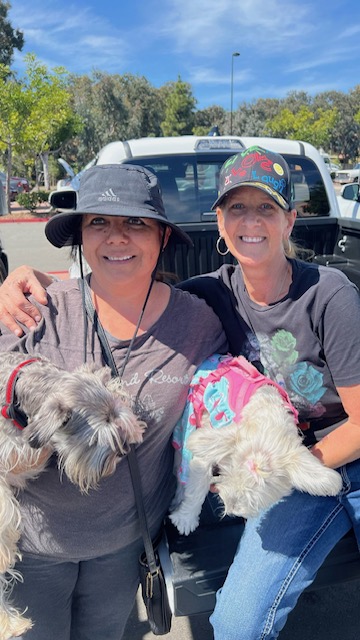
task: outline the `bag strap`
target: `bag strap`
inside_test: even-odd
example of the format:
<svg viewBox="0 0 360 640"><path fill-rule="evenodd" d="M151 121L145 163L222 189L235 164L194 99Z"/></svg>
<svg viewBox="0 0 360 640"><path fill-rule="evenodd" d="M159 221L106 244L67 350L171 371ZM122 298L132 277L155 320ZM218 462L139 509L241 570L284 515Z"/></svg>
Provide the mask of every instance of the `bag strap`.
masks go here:
<svg viewBox="0 0 360 640"><path fill-rule="evenodd" d="M159 570L157 565L155 553L149 530L143 498L142 485L141 478L135 446L132 444L127 455L130 472L138 514L141 532L143 539L147 561L149 566L150 573L153 575L157 574ZM86 314L93 325L100 341L104 360L111 369L113 377L122 377L127 363L129 359L131 350L143 313L140 316L136 330L127 350L124 362L121 369L121 374L118 370L104 329L99 319L91 298L90 288L86 279L79 278L79 284L82 292ZM147 299L142 309L144 310Z"/></svg>

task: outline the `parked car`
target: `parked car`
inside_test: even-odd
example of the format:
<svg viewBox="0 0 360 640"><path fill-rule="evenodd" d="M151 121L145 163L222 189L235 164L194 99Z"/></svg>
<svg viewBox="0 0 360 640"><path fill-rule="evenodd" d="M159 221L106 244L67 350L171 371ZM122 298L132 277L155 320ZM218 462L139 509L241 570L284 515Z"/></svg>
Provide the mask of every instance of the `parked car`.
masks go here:
<svg viewBox="0 0 360 640"><path fill-rule="evenodd" d="M340 170L341 169L340 165L337 164L332 162L330 155L325 152L321 147L319 150L320 155L323 159L326 166L332 178L334 179L336 171Z"/></svg>
<svg viewBox="0 0 360 640"><path fill-rule="evenodd" d="M20 193L25 192L30 192L30 186L28 181L26 178L13 176L10 179L10 200L12 201L16 200L16 196ZM0 177L4 190L6 183L6 173L1 171L0 172Z"/></svg>
<svg viewBox="0 0 360 640"><path fill-rule="evenodd" d="M337 197L339 207L341 216L350 218L355 219L360 219L360 187L359 183L353 183L349 184L345 184L342 188L340 193Z"/></svg>
<svg viewBox="0 0 360 640"><path fill-rule="evenodd" d="M72 189L79 190L80 179L83 173L88 169L93 166L96 162L96 158L90 161L80 172L76 174L72 168L63 158L59 158L58 161L61 166L62 166L66 173L66 177L57 181L57 190L68 189Z"/></svg>
<svg viewBox="0 0 360 640"><path fill-rule="evenodd" d="M352 169L348 169L338 170L335 172L334 181L341 184L353 182L359 182L360 166L360 162L357 162Z"/></svg>

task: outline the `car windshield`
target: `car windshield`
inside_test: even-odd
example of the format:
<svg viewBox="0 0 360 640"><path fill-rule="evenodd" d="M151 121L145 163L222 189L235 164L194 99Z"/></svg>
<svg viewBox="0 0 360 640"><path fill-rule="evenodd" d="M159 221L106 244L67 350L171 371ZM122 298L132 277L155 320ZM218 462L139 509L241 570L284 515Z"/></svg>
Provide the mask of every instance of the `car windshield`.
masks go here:
<svg viewBox="0 0 360 640"><path fill-rule="evenodd" d="M165 207L169 219L174 222L193 222L216 221L215 212L210 210L217 197L219 172L223 163L232 153L222 153L165 156L141 158L137 157L126 162L143 165L158 176L162 188ZM315 163L305 157L284 155L290 167L293 184L293 191L294 203L300 217L317 216L328 216L330 209L322 177Z"/></svg>

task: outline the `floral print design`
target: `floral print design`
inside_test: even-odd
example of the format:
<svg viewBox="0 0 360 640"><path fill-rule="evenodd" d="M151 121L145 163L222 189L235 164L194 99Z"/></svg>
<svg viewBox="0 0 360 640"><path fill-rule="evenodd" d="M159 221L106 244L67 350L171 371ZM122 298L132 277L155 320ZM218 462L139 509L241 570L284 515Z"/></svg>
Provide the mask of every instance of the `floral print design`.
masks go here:
<svg viewBox="0 0 360 640"><path fill-rule="evenodd" d="M264 373L286 389L293 404L306 419L319 417L325 413L325 408L320 401L326 390L323 381L323 374L308 362L298 361L299 353L296 348L296 339L293 334L281 328L272 337L262 334L258 334L261 362L264 368Z"/></svg>

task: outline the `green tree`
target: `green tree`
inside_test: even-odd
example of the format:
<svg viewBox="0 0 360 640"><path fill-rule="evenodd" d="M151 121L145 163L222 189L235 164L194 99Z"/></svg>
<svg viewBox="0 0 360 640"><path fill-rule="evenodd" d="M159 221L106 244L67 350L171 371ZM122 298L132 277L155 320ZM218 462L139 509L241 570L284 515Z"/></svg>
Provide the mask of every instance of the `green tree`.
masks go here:
<svg viewBox="0 0 360 640"><path fill-rule="evenodd" d="M331 132L329 145L329 149L334 153L340 154L342 158L346 163L351 158L355 159L358 153L359 143L359 127L354 118L357 111L360 107L359 95L360 91L360 86L347 94L340 92L334 91L317 94L314 98L313 107L327 109L336 108L341 116L337 119L336 123Z"/></svg>
<svg viewBox="0 0 360 640"><path fill-rule="evenodd" d="M253 136L264 136L265 134L267 120L271 119L279 112L280 106L280 101L277 99L265 99L261 98L251 103L241 103L233 115L233 130L236 135Z"/></svg>
<svg viewBox="0 0 360 640"><path fill-rule="evenodd" d="M127 120L127 127L126 138L136 138L161 135L161 123L164 117L164 111L165 107L158 89L154 88L144 76L135 76L131 74L124 74L120 78L123 100L128 113Z"/></svg>
<svg viewBox="0 0 360 640"><path fill-rule="evenodd" d="M13 59L14 49L21 51L24 44L24 36L22 31L13 28L8 18L8 12L11 7L11 3L0 0L0 63L7 66L11 65Z"/></svg>
<svg viewBox="0 0 360 640"><path fill-rule="evenodd" d="M335 126L338 119L338 111L335 107L331 109L326 109L319 108L313 111L307 106L303 105L294 113L288 108L284 108L273 118L267 122L266 129L267 134L273 136L306 141L317 147L321 147L328 148L332 131Z"/></svg>
<svg viewBox="0 0 360 640"><path fill-rule="evenodd" d="M83 128L79 134L64 146L62 150L68 161L79 169L89 162L98 153L99 149L108 143L117 140L161 135L161 128L160 124L164 116L164 108L163 97L159 90L155 88L143 77L126 74L121 76L117 74L113 75L101 72L93 72L92 76L71 76L71 90L75 108L83 123Z"/></svg>
<svg viewBox="0 0 360 640"><path fill-rule="evenodd" d="M66 87L67 72L61 68L54 69L51 73L47 70L46 66L39 63L34 55L29 54L25 58L27 66L24 77L19 79L4 65L0 65L0 146L7 156L7 174L11 176L12 159L14 154L26 155L28 164L33 164L35 157L40 157L43 164L45 183L45 187L49 189L47 164L49 152L58 147L66 137L71 137L81 125L71 105L71 97Z"/></svg>
<svg viewBox="0 0 360 640"><path fill-rule="evenodd" d="M161 127L164 136L177 136L191 134L194 126L194 112L196 104L196 100L193 96L191 87L189 83L183 82L179 76L177 82L167 83L163 92L165 99L165 115Z"/></svg>
<svg viewBox="0 0 360 640"><path fill-rule="evenodd" d="M193 133L196 135L207 135L213 126L218 126L221 135L224 135L226 130L227 116L225 109L219 106L213 105L202 110L196 111L194 115L194 124Z"/></svg>
<svg viewBox="0 0 360 640"><path fill-rule="evenodd" d="M30 54L25 57L27 64L27 77L24 81L26 89L31 98L31 110L30 117L26 123L24 130L25 144L30 153L40 158L43 166L45 189L49 189L49 154L59 149L62 143L72 137L82 126L79 116L74 112L71 95L68 89L68 72L62 67L56 67L50 72L45 65L39 63L34 55Z"/></svg>
<svg viewBox="0 0 360 640"><path fill-rule="evenodd" d="M11 73L8 66L0 64L0 149L4 154L6 158L6 169L7 177L6 182L7 206L8 211L10 211L10 181L13 153L22 151L23 127L29 116L31 109L29 97L22 86Z"/></svg>

